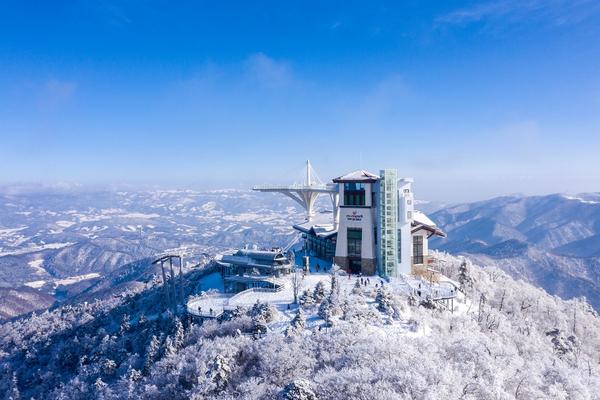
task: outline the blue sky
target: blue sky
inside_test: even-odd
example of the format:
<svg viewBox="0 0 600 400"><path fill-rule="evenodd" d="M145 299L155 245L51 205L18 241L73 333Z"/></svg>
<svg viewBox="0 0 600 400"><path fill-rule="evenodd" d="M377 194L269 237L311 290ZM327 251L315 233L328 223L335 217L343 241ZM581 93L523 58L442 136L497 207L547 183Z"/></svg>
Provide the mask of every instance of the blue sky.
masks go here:
<svg viewBox="0 0 600 400"><path fill-rule="evenodd" d="M29 182L80 182L86 184L133 184L184 187L244 187L254 183L297 181L305 158L310 158L323 180L359 167L375 171L385 167L397 167L401 175L414 176L419 198L453 201L474 200L503 194L600 191L600 5L597 1L503 0L490 2L424 1L390 2L320 2L298 1L249 2L83 1L62 2L2 1L0 9L0 183Z"/></svg>

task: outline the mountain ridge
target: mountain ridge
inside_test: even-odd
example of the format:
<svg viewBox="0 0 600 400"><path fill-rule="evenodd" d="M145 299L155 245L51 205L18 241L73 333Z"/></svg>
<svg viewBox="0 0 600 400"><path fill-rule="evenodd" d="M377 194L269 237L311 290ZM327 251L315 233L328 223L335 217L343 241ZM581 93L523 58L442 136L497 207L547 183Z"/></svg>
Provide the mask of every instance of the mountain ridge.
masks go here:
<svg viewBox="0 0 600 400"><path fill-rule="evenodd" d="M431 247L457 254L466 254L486 265L494 265L508 272L514 277L524 279L564 298L586 296L596 309L600 309L600 200L600 193L583 193L577 195L553 194L542 196L504 196L472 203L464 203L436 211L431 216L448 234L448 238L432 240Z"/></svg>

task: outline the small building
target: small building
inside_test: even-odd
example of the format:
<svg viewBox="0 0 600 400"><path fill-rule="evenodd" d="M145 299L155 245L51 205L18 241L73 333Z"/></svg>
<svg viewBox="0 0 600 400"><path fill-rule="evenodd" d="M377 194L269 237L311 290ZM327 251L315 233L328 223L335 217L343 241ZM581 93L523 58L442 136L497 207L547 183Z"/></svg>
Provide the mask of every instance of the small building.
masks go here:
<svg viewBox="0 0 600 400"><path fill-rule="evenodd" d="M232 254L226 254L216 261L222 267L222 271L226 292L238 292L252 288L263 288L276 289L280 284L279 278L283 275L290 273L293 268L293 261L288 258L280 247L269 250L245 249L238 250Z"/></svg>
<svg viewBox="0 0 600 400"><path fill-rule="evenodd" d="M333 264L336 248L337 230L333 221L330 221L331 217L331 213L325 213L315 215L316 222L310 221L306 221L300 224L293 225L293 228L300 232L304 241L304 249L307 254L318 258Z"/></svg>

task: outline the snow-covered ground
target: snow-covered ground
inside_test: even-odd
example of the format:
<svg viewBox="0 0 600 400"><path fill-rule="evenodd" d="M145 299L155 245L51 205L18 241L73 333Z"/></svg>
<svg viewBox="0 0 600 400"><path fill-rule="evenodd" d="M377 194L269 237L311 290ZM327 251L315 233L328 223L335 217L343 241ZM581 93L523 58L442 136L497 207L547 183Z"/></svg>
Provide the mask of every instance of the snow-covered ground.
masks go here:
<svg viewBox="0 0 600 400"><path fill-rule="evenodd" d="M101 275L97 273L88 273L90 274L85 274L74 276L69 277L62 279L57 279L49 281L43 280L38 280L27 282L23 285L33 288L39 288L43 287L46 283L51 282L55 288L60 285L71 285L82 281L97 278Z"/></svg>
<svg viewBox="0 0 600 400"><path fill-rule="evenodd" d="M423 302L428 299L443 300L451 312L464 313L468 306L463 294L456 290L456 283L446 277L438 284L407 276L391 278L388 282L377 276L363 277L350 275L340 270L336 274L341 298L357 303L364 313L375 312L377 308L376 298L378 290L382 285L390 290L394 295L408 299L409 295ZM258 303L266 303L278 309L278 317L268 325L270 330L276 332L285 330L298 312L298 305L294 304L293 273L282 279L282 289L278 291L266 291L262 289L251 289L235 294L226 294L214 289L217 285L216 280L221 279L220 274L212 274L202 286L213 289L198 296L190 298L187 307L190 314L206 318L218 318L223 312L241 307L247 309ZM313 290L320 281L328 292L331 285L332 275L327 271L316 272L315 267L319 260L311 262L312 271L304 276L299 271L300 285L298 296L307 291ZM427 326L421 326L417 332L410 322L410 313L407 309L406 314L400 319L387 322L388 327L405 330L407 334L416 335L427 334ZM322 325L323 321L318 314L319 304L305 308L306 316L306 325L308 329L315 329ZM353 290L359 282L361 295L354 294ZM379 334L381 327L373 326L372 329Z"/></svg>
<svg viewBox="0 0 600 400"><path fill-rule="evenodd" d="M23 248L16 250L11 250L3 252L0 252L0 257L7 255L13 255L11 256L27 254L44 250L53 249L55 250L70 246L74 244L74 242L66 242L64 243L44 243L37 245L30 243L28 247Z"/></svg>

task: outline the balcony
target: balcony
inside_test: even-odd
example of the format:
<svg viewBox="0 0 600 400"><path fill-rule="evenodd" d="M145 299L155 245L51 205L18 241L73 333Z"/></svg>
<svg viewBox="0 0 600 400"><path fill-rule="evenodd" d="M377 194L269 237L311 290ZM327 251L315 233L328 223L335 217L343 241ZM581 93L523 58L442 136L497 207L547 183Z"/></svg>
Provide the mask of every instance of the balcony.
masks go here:
<svg viewBox="0 0 600 400"><path fill-rule="evenodd" d="M437 259L431 256L413 256L412 259L411 271L411 275L424 279L431 282L439 282L441 274L438 268L437 269L438 264Z"/></svg>

